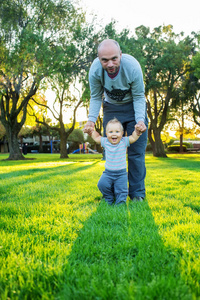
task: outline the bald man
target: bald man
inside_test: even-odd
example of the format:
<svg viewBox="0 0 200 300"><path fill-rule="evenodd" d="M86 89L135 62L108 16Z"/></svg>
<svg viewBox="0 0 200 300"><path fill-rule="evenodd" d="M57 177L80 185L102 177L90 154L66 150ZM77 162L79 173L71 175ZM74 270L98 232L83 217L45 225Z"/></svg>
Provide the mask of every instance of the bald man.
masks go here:
<svg viewBox="0 0 200 300"><path fill-rule="evenodd" d="M136 129L137 134L140 135L138 140L128 148L128 166L129 196L132 201L142 201L145 197L145 178L146 174L145 159L145 153L147 141L147 131L148 121L146 111L146 102L144 92L143 74L139 63L133 56L126 54L122 54L119 44L114 40L108 39L101 42L98 48L98 56L92 63L89 74L89 80L91 95L88 120L84 128L84 132L91 134L98 116L103 100L103 118L104 136L106 125L111 119L116 118L121 122L124 128L124 132L129 136Z"/></svg>

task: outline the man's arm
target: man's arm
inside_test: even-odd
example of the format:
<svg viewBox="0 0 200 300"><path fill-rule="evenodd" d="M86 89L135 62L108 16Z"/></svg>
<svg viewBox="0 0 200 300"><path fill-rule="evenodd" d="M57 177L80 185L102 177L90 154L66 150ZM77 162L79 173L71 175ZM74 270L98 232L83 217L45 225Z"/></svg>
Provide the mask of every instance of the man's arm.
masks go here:
<svg viewBox="0 0 200 300"><path fill-rule="evenodd" d="M83 130L84 132L89 134L90 136L94 129L94 125L97 119L102 103L103 87L101 82L101 78L98 72L101 72L102 68L99 59L95 59L90 69L89 74L90 95L92 97L90 98L89 113L88 120Z"/></svg>
<svg viewBox="0 0 200 300"><path fill-rule="evenodd" d="M131 91L133 99L133 105L135 113L135 117L136 123L139 123L139 121L143 121L144 124L145 120L146 106L145 89L144 84L143 75L141 67L139 63L136 59L133 59L132 62L129 67L130 68L132 69L132 78Z"/></svg>

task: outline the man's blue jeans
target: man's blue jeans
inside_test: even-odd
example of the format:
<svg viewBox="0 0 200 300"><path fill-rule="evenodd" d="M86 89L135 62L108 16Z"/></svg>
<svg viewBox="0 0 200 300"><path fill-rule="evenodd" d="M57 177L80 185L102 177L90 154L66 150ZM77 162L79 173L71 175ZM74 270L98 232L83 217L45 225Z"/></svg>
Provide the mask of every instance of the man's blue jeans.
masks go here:
<svg viewBox="0 0 200 300"><path fill-rule="evenodd" d="M128 171L129 191L129 195L132 200L135 197L142 197L144 198L146 194L145 189L145 179L146 175L145 158L145 154L147 143L147 137L148 133L147 129L139 138L135 143L131 144L128 148ZM135 128L136 123L135 118L135 113L133 108L133 104L132 102L124 104L116 105L109 103L104 101L103 108L103 112L104 116L103 118L104 136L106 136L105 131L105 127L109 120L116 118L121 122L124 128L124 134L131 135ZM148 126L148 119L146 114L145 125Z"/></svg>

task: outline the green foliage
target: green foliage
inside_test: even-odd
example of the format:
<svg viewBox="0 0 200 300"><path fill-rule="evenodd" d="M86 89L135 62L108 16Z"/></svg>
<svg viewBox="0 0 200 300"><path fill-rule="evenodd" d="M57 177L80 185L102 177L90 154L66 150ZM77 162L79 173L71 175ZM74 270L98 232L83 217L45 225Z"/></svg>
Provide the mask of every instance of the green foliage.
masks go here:
<svg viewBox="0 0 200 300"><path fill-rule="evenodd" d="M76 142L80 144L83 143L84 143L84 135L82 130L80 129L75 129L69 136L68 140L72 142Z"/></svg>
<svg viewBox="0 0 200 300"><path fill-rule="evenodd" d="M200 52L199 52L193 57L192 66L194 67L195 71L195 76L200 79Z"/></svg>
<svg viewBox="0 0 200 300"><path fill-rule="evenodd" d="M104 168L104 163L101 159L101 155L72 155L66 160L60 160L59 155L53 154L46 155L42 154L32 155L28 154L27 158L36 160L17 161L0 161L0 239L1 251L0 294L2 300L11 299L112 299L126 300L161 299L182 299L187 300L200 298L199 222L200 202L198 197L199 191L199 178L200 159L199 155L179 155L171 154L168 159L155 158L150 155L146 156L147 175L146 180L147 196L145 202L139 203L127 202L127 206L109 206L103 201L97 187L97 182Z"/></svg>

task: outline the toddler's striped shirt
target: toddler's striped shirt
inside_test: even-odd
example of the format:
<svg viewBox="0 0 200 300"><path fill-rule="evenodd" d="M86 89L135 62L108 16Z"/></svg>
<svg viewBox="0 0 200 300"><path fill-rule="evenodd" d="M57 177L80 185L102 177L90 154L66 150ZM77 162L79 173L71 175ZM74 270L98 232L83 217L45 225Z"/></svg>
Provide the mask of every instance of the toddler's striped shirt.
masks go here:
<svg viewBox="0 0 200 300"><path fill-rule="evenodd" d="M117 170L126 169L126 151L128 146L130 146L129 139L128 137L122 137L121 141L117 144L114 145L110 143L106 137L102 137L101 140L101 144L102 146L105 150L105 156L106 160L105 165L105 169L112 170Z"/></svg>

